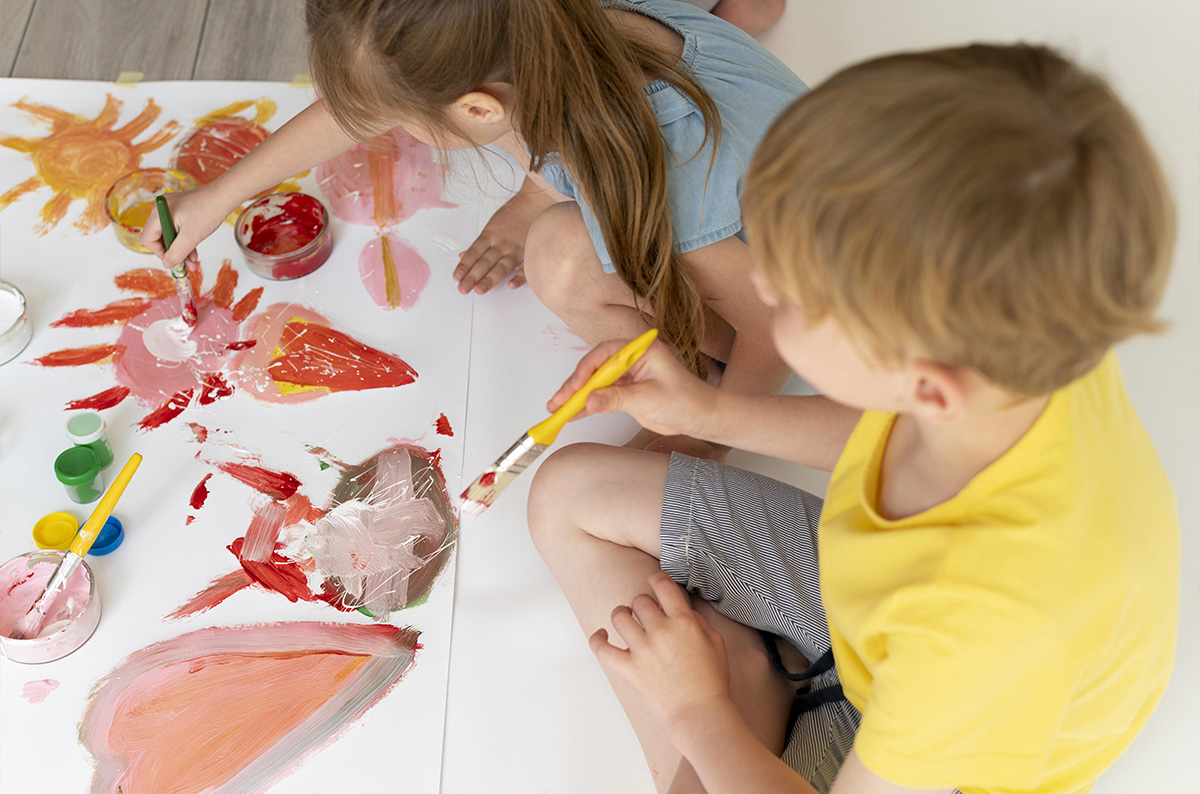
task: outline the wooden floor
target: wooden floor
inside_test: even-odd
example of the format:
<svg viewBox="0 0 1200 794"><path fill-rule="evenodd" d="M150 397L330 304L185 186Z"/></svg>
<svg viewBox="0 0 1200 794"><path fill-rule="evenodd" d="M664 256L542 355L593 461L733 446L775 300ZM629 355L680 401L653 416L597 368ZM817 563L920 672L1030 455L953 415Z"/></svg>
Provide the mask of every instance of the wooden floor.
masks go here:
<svg viewBox="0 0 1200 794"><path fill-rule="evenodd" d="M307 71L302 0L0 0L0 76L92 80L116 80L121 73L140 72L143 80L245 80L290 81Z"/></svg>

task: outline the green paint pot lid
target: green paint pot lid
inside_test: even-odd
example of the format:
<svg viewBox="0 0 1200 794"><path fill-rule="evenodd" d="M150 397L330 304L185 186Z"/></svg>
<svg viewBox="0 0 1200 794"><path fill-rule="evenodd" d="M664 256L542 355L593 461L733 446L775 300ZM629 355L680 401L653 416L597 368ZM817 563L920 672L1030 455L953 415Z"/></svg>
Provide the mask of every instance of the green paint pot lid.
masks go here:
<svg viewBox="0 0 1200 794"><path fill-rule="evenodd" d="M58 480L65 486L77 486L89 484L93 481L100 470L99 462L95 453L91 448L84 446L75 446L59 454L54 463L55 474Z"/></svg>
<svg viewBox="0 0 1200 794"><path fill-rule="evenodd" d="M93 411L88 411L72 416L67 422L67 432L69 437L74 444L89 444L104 437L105 433L105 424L101 415Z"/></svg>

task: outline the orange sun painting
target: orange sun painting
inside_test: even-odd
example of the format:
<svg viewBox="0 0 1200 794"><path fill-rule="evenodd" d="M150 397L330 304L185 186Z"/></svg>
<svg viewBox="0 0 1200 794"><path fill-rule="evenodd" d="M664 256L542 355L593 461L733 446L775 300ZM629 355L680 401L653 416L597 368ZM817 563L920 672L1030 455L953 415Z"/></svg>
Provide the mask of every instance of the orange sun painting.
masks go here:
<svg viewBox="0 0 1200 794"><path fill-rule="evenodd" d="M44 138L29 139L12 136L0 138L1 145L30 155L37 174L0 195L0 211L26 194L48 186L54 194L43 207L35 231L44 236L62 221L71 203L78 199L87 202L83 212L73 225L84 234L93 234L107 227L109 223L104 207L105 194L116 179L141 167L142 156L162 146L179 132L182 126L171 120L138 144L133 141L154 123L163 109L151 99L137 116L122 127L115 128L123 104L109 93L102 111L93 119L23 99L12 105L51 126L51 132Z"/></svg>

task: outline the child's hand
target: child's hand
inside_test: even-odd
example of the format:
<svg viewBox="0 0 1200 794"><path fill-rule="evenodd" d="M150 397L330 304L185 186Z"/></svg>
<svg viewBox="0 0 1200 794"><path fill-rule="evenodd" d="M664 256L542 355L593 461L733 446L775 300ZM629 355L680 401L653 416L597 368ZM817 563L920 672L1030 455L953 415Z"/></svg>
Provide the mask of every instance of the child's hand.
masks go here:
<svg viewBox="0 0 1200 794"><path fill-rule="evenodd" d="M591 414L623 411L629 414L648 430L664 435L687 435L702 436L703 420L713 409L716 389L702 382L683 367L666 344L655 341L622 378L612 386L592 392L577 419ZM619 350L627 341L616 340L600 344L581 360L575 371L549 401L546 407L553 413L575 393L607 358Z"/></svg>
<svg viewBox="0 0 1200 794"><path fill-rule="evenodd" d="M648 578L655 596L638 595L630 607L619 606L612 612L612 625L629 646L627 651L610 644L605 629L598 629L589 639L589 645L600 662L623 677L638 690L669 729L681 720L730 702L728 662L722 637L699 613L692 609L686 593L663 572L657 572Z"/></svg>
<svg viewBox="0 0 1200 794"><path fill-rule="evenodd" d="M473 289L478 294L484 294L502 281L509 273L513 274L507 285L511 290L526 284L522 267L526 240L532 222L545 207L545 202L535 200L523 193L518 193L494 213L474 243L460 255L460 262L453 272L460 293L467 294Z"/></svg>
<svg viewBox="0 0 1200 794"><path fill-rule="evenodd" d="M151 211L139 239L144 246L160 258L168 269L186 259L191 266L198 262L196 247L222 224L233 208L220 201L210 185L184 192L168 194L167 198L173 220L177 228L177 235L169 253L164 247L161 227L157 211Z"/></svg>

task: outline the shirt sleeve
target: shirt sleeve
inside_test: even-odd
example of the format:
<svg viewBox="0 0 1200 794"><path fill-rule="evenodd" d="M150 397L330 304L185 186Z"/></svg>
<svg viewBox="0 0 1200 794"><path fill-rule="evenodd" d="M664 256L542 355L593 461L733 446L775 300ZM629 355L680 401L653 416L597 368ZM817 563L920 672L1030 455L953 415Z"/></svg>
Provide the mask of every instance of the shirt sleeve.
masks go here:
<svg viewBox="0 0 1200 794"><path fill-rule="evenodd" d="M874 774L899 785L921 788L978 787L1024 790L1033 787L1046 773L1047 760L1075 681L1058 633L1038 611L998 594L928 587L897 593L874 639L882 659L872 667L872 681L855 747L862 761Z"/></svg>

